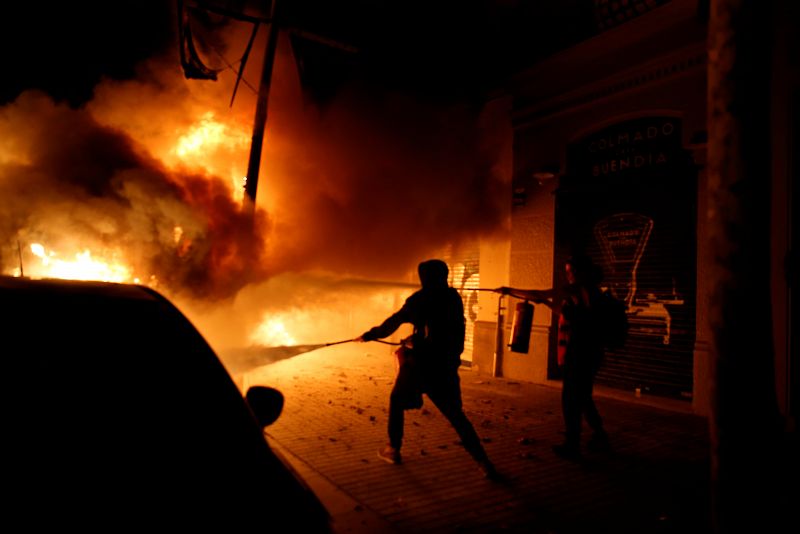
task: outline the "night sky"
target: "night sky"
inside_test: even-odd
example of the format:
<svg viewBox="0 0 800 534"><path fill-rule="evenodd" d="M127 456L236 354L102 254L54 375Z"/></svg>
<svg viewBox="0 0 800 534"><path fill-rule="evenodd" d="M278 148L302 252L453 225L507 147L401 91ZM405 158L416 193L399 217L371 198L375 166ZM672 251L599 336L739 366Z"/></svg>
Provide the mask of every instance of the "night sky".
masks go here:
<svg viewBox="0 0 800 534"><path fill-rule="evenodd" d="M0 102L12 101L22 90L35 88L43 90L55 98L78 105L90 99L94 87L104 75L121 80L133 77L136 63L168 48L174 42L177 31L174 2L123 0L99 4L90 2L20 2L6 3L3 8L0 42L5 60Z"/></svg>
<svg viewBox="0 0 800 534"><path fill-rule="evenodd" d="M572 0L548 3L522 0L442 1L424 2L348 0L339 2L324 0L284 0L279 6L285 27L296 28L357 47L359 52L355 55L312 44L297 52L307 54L308 79L321 94L332 91L343 78L356 78L378 87L387 87L441 100L478 96L518 67L592 32L590 0ZM5 60L0 102L12 101L23 89L37 88L77 106L91 98L93 88L103 76L123 80L135 77L135 65L148 57L177 50L177 2L173 0L121 0L99 4L88 2L62 2L47 0L43 2L18 2L3 4L0 42ZM222 0L212 3L252 14L265 13L264 2L253 0ZM219 26L222 17L211 17Z"/></svg>

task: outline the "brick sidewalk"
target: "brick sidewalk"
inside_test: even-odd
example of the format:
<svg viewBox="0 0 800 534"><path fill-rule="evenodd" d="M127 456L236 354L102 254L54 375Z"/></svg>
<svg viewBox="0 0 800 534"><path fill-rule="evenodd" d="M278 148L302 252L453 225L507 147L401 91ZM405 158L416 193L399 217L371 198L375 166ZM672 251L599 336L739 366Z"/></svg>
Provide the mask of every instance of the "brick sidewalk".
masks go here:
<svg viewBox="0 0 800 534"><path fill-rule="evenodd" d="M611 437L613 453L587 454L580 464L555 458L550 447L563 439L559 388L482 376L463 368L461 375L465 409L504 479L498 483L483 479L450 426L426 398L423 409L407 412L402 466L389 465L376 458L376 451L385 443L388 399L394 375L394 362L387 347L370 343L327 348L254 370L244 377L243 385L266 384L280 389L286 398L283 415L266 432L273 445L297 466L331 511L337 532L488 532L569 533L601 530L618 533L707 532L709 454L706 419L692 415L597 395L596 400Z"/></svg>

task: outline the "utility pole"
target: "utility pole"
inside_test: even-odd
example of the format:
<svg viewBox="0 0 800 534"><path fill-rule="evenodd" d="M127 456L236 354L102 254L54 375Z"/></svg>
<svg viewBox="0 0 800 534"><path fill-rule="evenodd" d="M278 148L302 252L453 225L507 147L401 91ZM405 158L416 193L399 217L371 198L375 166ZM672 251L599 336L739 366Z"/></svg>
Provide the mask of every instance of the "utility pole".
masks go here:
<svg viewBox="0 0 800 534"><path fill-rule="evenodd" d="M277 16L276 0L271 0L268 35L258 92L248 167L244 185L245 193L243 201L243 208L250 216L254 215L264 134L268 112L268 104L271 81L279 30Z"/></svg>
<svg viewBox="0 0 800 534"><path fill-rule="evenodd" d="M203 2L178 0L181 22L179 27L181 36L181 61L187 78L216 80L216 71L205 66L197 55L193 43L184 6L194 9L201 9L241 21L256 24L250 44L242 59L239 74L241 79L252 41L261 23L268 23L268 33L257 96L257 100L248 166L244 187L243 211L252 218L255 212L258 182L265 128L267 121L270 87L279 33L281 29L280 18L277 6L278 0L268 0L270 14L268 18L254 16L232 11L224 7ZM351 53L359 51L356 47L298 28L282 28L300 38L313 41Z"/></svg>

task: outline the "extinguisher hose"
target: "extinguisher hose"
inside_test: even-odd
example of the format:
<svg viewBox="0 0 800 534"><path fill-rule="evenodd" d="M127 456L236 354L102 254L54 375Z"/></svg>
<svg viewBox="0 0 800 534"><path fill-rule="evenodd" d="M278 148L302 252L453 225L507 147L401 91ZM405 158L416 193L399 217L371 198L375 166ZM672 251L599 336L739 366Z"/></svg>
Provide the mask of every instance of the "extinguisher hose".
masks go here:
<svg viewBox="0 0 800 534"><path fill-rule="evenodd" d="M359 338L350 339L333 342L327 343L323 346L331 346L355 341ZM378 339L370 340L380 343L397 346L402 345L402 342L391 342ZM464 288L465 290L478 291L484 291L495 292L496 290L492 288Z"/></svg>
<svg viewBox="0 0 800 534"><path fill-rule="evenodd" d="M352 338L354 339L350 339L333 342L327 343L323 346L331 346L355 341L359 338ZM375 340L371 340L373 341L390 345L398 345L402 344L398 342L397 343L377 339Z"/></svg>

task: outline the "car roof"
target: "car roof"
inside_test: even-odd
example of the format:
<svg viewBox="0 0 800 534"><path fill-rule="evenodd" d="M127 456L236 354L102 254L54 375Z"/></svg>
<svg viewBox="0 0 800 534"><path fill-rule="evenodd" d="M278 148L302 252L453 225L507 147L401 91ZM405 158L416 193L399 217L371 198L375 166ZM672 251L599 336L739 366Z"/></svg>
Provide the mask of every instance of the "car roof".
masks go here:
<svg viewBox="0 0 800 534"><path fill-rule="evenodd" d="M136 284L0 277L0 357L2 390L10 401L3 404L4 438L4 482L14 490L9 506L27 520L54 521L56 525L101 522L98 511L144 522L165 519L201 526L222 516L249 524L271 524L285 528L311 523L323 529L327 518L318 501L272 452L250 408L220 360L191 322L165 297L153 289Z"/></svg>
<svg viewBox="0 0 800 534"><path fill-rule="evenodd" d="M81 294L86 296L103 297L111 299L141 299L152 300L165 298L145 285L98 281L71 280L52 278L39 278L15 277L4 275L0 277L0 290L7 292L23 292L30 294L48 295L54 298L61 296Z"/></svg>

